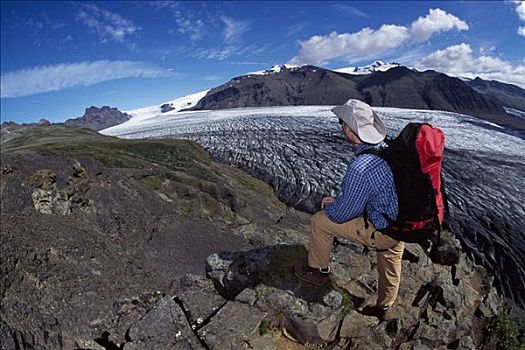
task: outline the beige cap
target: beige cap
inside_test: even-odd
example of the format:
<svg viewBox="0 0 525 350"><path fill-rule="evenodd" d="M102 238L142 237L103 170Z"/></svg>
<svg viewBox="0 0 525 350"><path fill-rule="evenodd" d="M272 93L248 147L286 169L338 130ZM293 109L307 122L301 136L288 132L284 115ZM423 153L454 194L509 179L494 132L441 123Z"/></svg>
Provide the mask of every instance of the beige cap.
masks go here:
<svg viewBox="0 0 525 350"><path fill-rule="evenodd" d="M386 135L386 131L384 123L368 104L355 99L350 99L343 105L332 108L331 110L338 118L342 119L359 138L362 141L368 143L375 144L383 141Z"/></svg>

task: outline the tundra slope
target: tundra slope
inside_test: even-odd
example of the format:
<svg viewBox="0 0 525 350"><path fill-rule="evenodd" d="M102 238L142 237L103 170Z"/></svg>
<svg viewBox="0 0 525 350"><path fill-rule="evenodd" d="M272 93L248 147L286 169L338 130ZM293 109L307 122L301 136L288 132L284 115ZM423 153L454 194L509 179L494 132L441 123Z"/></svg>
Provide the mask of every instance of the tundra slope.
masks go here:
<svg viewBox="0 0 525 350"><path fill-rule="evenodd" d="M197 141L206 148L214 159L236 166L272 185L282 201L298 209L312 213L318 210L321 197L330 194L335 195L351 155L348 144L343 141L338 123L329 106L299 106L295 107L274 107L168 113L146 120L131 120L120 125L104 130L104 134L128 138L185 138ZM383 108L374 108L386 122L388 135L396 135L406 123L413 121L427 122L443 129L448 140L444 165L444 176L447 187L452 214L448 224L470 253L494 273L496 285L507 295L525 306L525 247L524 243L525 209L522 200L525 196L522 180L525 176L524 139L509 130L476 118L449 112Z"/></svg>

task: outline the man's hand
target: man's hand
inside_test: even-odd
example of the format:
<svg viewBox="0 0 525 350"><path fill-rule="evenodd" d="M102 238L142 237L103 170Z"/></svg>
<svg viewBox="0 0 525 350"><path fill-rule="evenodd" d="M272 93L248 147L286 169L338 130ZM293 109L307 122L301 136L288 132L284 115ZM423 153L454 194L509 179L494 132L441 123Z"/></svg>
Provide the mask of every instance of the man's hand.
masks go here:
<svg viewBox="0 0 525 350"><path fill-rule="evenodd" d="M328 204L335 202L336 198L330 196L328 197L324 197L321 202L321 209L325 209L323 208Z"/></svg>

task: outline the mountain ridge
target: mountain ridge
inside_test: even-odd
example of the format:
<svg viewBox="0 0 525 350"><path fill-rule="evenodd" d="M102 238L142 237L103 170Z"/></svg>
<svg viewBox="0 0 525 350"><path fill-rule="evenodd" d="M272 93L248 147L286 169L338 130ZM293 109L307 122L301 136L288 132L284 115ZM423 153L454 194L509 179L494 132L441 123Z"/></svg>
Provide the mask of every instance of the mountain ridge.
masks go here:
<svg viewBox="0 0 525 350"><path fill-rule="evenodd" d="M359 99L375 107L389 107L440 110L472 115L482 119L525 132L525 121L507 113L502 104L505 103L502 98L493 98L493 92L508 88L508 84L491 85L491 90L474 87L462 80L436 71L429 70L421 72L402 66L395 66L384 71L379 70L366 74L355 75L308 65L289 68L283 66L270 74L251 74L238 76L225 83L212 89L189 110L227 109L232 108L249 107L300 105L339 105L351 98ZM523 106L518 102L511 105L525 110L525 98ZM520 91L519 87L510 86Z"/></svg>

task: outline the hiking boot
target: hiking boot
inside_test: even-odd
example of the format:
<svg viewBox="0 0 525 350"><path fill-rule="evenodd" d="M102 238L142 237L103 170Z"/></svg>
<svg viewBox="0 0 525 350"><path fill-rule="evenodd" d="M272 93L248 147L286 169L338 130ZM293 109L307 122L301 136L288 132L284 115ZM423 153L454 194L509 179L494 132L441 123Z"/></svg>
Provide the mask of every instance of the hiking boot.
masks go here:
<svg viewBox="0 0 525 350"><path fill-rule="evenodd" d="M318 286L324 286L331 280L329 279L330 269L328 268L325 269L313 268L307 265L295 265L294 268L294 273L297 277L306 282Z"/></svg>
<svg viewBox="0 0 525 350"><path fill-rule="evenodd" d="M388 321L395 318L390 307L385 307L378 305L367 305L362 309L361 313L364 315L377 317L381 322L386 321Z"/></svg>

